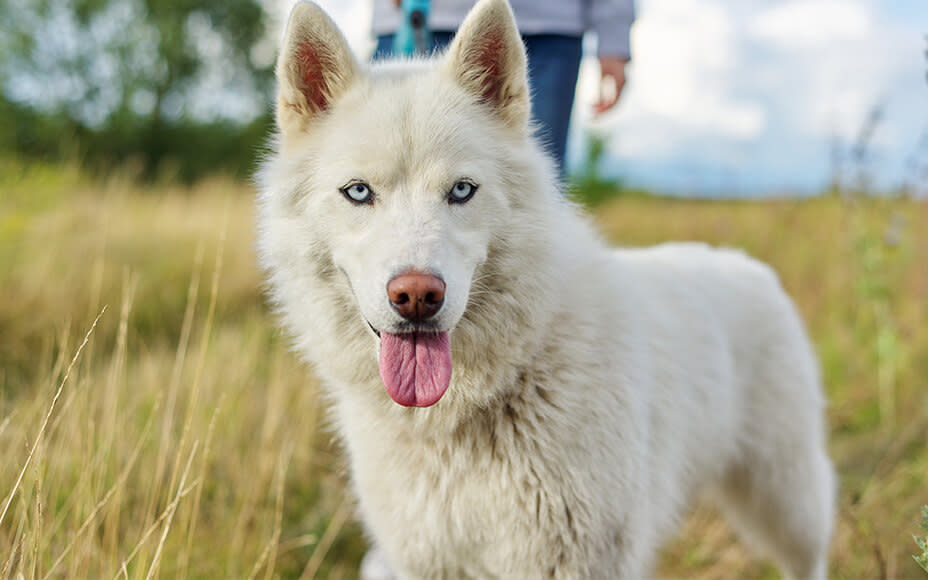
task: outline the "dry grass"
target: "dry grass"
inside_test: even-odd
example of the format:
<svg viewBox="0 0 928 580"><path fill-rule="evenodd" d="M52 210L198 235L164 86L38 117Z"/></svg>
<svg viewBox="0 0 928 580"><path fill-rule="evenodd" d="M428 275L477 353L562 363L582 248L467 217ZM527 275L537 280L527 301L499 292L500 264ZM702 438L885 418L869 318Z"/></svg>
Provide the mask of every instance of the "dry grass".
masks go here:
<svg viewBox="0 0 928 580"><path fill-rule="evenodd" d="M315 383L287 349L263 303L252 248L252 198L248 186L217 178L189 189L169 184L139 187L128 176L92 181L72 168L0 166L0 452L0 578L190 578L353 577L364 546L344 492L343 464L327 433ZM911 202L870 201L852 204L823 199L799 202L718 203L626 199L600 209L596 219L609 239L630 245L688 238L740 246L775 266L802 309L820 352L831 402L832 450L842 478L841 509L833 550L833 578L917 578L921 573L912 559L920 505L928 501L928 207ZM771 566L749 559L711 509L700 508L687 523L681 538L665 552L663 574L670 577L775 578ZM75 354L104 305L107 309L77 358Z"/></svg>

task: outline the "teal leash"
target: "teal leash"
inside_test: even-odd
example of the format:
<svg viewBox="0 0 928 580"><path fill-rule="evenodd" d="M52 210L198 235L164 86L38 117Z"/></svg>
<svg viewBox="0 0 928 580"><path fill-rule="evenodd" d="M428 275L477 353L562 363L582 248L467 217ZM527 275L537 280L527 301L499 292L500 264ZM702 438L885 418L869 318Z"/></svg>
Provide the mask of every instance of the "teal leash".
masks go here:
<svg viewBox="0 0 928 580"><path fill-rule="evenodd" d="M430 0L402 0L401 6L402 18L398 29L394 37L393 46L393 53L397 56L411 56L418 55L423 56L429 53L431 46L431 32L428 27L428 21L430 6Z"/></svg>

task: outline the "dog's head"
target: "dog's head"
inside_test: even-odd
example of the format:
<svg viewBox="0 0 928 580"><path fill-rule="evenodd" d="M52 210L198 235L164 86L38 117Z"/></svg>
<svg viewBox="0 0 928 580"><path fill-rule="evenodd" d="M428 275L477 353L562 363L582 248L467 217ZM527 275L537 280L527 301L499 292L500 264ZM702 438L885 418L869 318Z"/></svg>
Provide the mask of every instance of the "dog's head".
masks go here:
<svg viewBox="0 0 928 580"><path fill-rule="evenodd" d="M337 274L347 279L363 321L380 340L379 371L385 387L395 402L408 406L430 406L440 399L449 385L451 370L449 335L460 321L479 282L475 277L514 208L512 190L520 188L505 160L519 155L529 137L529 96L524 48L506 0L481 0L468 17L445 54L436 61L389 63L368 68L356 61L337 27L318 6L302 2L292 10L277 67L279 90L277 109L280 154L293 176L293 205Z"/></svg>

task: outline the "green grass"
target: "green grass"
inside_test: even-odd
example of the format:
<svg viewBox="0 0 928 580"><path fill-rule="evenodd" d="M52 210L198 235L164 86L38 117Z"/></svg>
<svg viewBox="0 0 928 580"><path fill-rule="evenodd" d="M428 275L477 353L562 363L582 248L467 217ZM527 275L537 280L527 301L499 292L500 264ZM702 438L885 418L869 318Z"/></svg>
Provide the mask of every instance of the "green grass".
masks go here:
<svg viewBox="0 0 928 580"><path fill-rule="evenodd" d="M315 381L290 352L264 302L253 250L253 205L250 187L220 177L189 187L167 183L139 186L128 174L95 181L72 167L23 166L0 164L0 415L0 514L0 572L0 578L78 578L353 577L365 546L346 489L345 461L329 431ZM840 506L832 552L832 578L917 578L922 572L913 559L912 527L928 495L928 247L928 206L914 202L879 200L846 203L834 198L799 201L729 202L671 201L637 196L599 205L594 219L609 241L632 245L687 239L737 246L772 264L798 303L818 348L830 401L831 448L841 479ZM714 511L700 506L664 553L662 575L680 578L774 578L773 567L749 557ZM105 311L68 374L72 358L104 305Z"/></svg>

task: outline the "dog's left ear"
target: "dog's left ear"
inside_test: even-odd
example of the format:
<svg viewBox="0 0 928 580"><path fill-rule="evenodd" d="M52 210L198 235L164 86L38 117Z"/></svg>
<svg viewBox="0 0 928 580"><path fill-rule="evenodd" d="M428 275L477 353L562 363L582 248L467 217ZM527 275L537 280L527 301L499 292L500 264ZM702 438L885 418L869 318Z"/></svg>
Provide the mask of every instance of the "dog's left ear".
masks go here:
<svg viewBox="0 0 928 580"><path fill-rule="evenodd" d="M469 13L450 46L445 64L446 70L482 102L490 106L499 117L510 126L524 130L529 121L530 103L525 50L511 8L506 0L481 0Z"/></svg>
<svg viewBox="0 0 928 580"><path fill-rule="evenodd" d="M286 26L285 40L276 65L276 74L279 85L277 116L278 126L284 135L307 129L311 122L324 113L359 74L359 68L345 39L335 24L324 11L312 2L299 2L292 10Z"/></svg>

